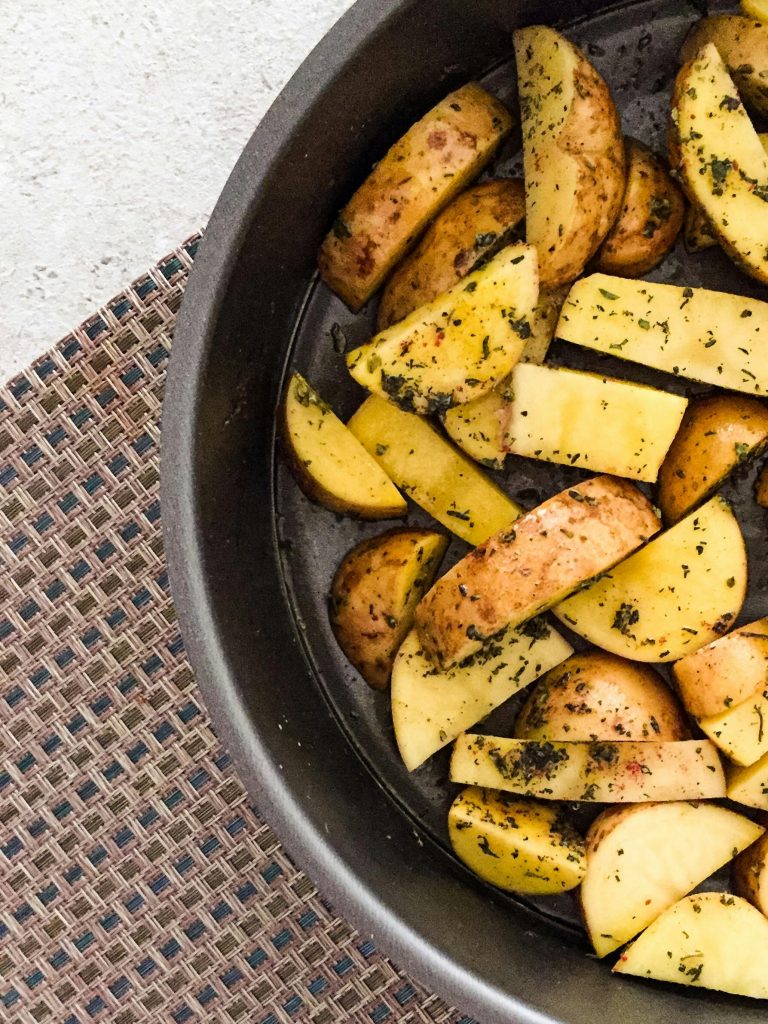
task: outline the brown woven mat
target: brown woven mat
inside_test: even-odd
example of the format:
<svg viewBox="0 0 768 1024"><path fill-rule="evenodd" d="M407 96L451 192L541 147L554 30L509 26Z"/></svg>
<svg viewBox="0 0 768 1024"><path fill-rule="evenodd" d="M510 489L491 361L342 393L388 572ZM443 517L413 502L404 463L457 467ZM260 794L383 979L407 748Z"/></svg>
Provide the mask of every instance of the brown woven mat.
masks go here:
<svg viewBox="0 0 768 1024"><path fill-rule="evenodd" d="M208 1024L370 1021L469 1021L414 984L332 911L259 818L211 728L179 636L163 554L158 487L159 418L171 333L196 246L193 238L0 391L0 1012L6 1024L113 1022L117 1024L204 1021Z"/></svg>

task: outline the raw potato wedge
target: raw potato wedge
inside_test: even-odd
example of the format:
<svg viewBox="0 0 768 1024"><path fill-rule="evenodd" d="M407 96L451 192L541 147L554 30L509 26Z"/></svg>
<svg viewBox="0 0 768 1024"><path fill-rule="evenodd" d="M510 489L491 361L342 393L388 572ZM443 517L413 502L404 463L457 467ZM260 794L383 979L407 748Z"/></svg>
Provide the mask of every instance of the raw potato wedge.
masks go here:
<svg viewBox="0 0 768 1024"><path fill-rule="evenodd" d="M572 656L542 677L533 687L515 722L514 735L519 739L570 741L619 741L640 740L671 741L687 739L690 735L681 707L665 681L652 669L645 665L638 665L602 651L594 650Z"/></svg>
<svg viewBox="0 0 768 1024"><path fill-rule="evenodd" d="M657 265L673 248L684 219L685 203L681 191L672 179L666 166L646 145L628 136L625 140L626 164L626 185L619 215L597 253L595 268L605 273L628 277L640 277Z"/></svg>
<svg viewBox="0 0 768 1024"><path fill-rule="evenodd" d="M381 331L400 321L420 306L428 303L452 287L479 263L510 243L522 240L525 215L525 189L521 178L488 181L474 185L456 197L436 218L412 253L402 261L389 279L382 293L377 314L377 330Z"/></svg>
<svg viewBox="0 0 768 1024"><path fill-rule="evenodd" d="M678 661L672 668L673 676L682 700L690 714L699 718L715 715L741 704L768 685L768 618L763 618L733 631Z"/></svg>
<svg viewBox="0 0 768 1024"><path fill-rule="evenodd" d="M393 666L391 684L391 708L396 742L406 768L411 772L465 730L470 728L544 672L565 660L572 652L571 646L543 620L537 619L514 631L509 631L497 644L444 672L439 671L425 656L415 630L408 634L398 652Z"/></svg>
<svg viewBox="0 0 768 1024"><path fill-rule="evenodd" d="M674 661L702 647L727 631L735 620L745 599L747 580L746 550L740 527L728 504L717 496L601 578L554 609L555 615L586 640L612 653L643 662Z"/></svg>
<svg viewBox="0 0 768 1024"><path fill-rule="evenodd" d="M607 234L619 212L625 184L625 159L619 117L607 86L584 54L555 30L544 26L532 26L514 32L522 122L524 169L526 188L526 239L538 249L541 287L553 287L577 278Z"/></svg>
<svg viewBox="0 0 768 1024"><path fill-rule="evenodd" d="M709 43L679 71L672 99L672 116L668 142L671 162L687 195L706 215L723 248L740 268L763 283L768 282L768 255L765 248L768 228L768 156L739 98L739 92L714 45ZM760 30L768 39L768 28L760 25ZM768 61L763 66L768 74Z"/></svg>
<svg viewBox="0 0 768 1024"><path fill-rule="evenodd" d="M398 648L411 627L416 606L432 582L448 545L448 538L441 534L419 529L396 529L361 542L346 555L335 574L330 593L330 617L333 630L340 647L368 684L376 689L386 689Z"/></svg>
<svg viewBox="0 0 768 1024"><path fill-rule="evenodd" d="M736 894L745 899L758 909L764 916L768 916L768 838L764 835L738 856L733 864L733 887Z"/></svg>
<svg viewBox="0 0 768 1024"><path fill-rule="evenodd" d="M665 911L760 837L765 830L742 815L710 803L669 802L608 809L596 817L587 834L587 869L579 896L585 926L596 953L601 957L610 953L642 931Z"/></svg>
<svg viewBox="0 0 768 1024"><path fill-rule="evenodd" d="M407 510L407 504L391 480L331 409L298 373L294 373L289 382L282 405L282 433L289 462L299 485L308 497L334 511L367 519L384 519L404 516Z"/></svg>
<svg viewBox="0 0 768 1024"><path fill-rule="evenodd" d="M741 804L763 810L768 812L768 754L764 756L750 766L739 766L731 765L727 767L727 795L729 799Z"/></svg>
<svg viewBox="0 0 768 1024"><path fill-rule="evenodd" d="M608 476L591 478L554 496L475 549L440 579L420 603L416 617L418 633L427 656L444 668L473 655L504 629L515 627L557 603L587 580L610 568L658 531L658 520L651 504L634 485Z"/></svg>
<svg viewBox="0 0 768 1024"><path fill-rule="evenodd" d="M545 804L511 799L505 794L476 787L467 787L458 794L449 811L448 826L450 840L456 856L481 879L503 890L532 895L555 895L575 888L582 881L586 868L584 839L566 820L561 809Z"/></svg>
<svg viewBox="0 0 768 1024"><path fill-rule="evenodd" d="M747 17L761 22L768 25L768 0L741 0L740 6L743 12Z"/></svg>
<svg viewBox="0 0 768 1024"><path fill-rule="evenodd" d="M538 298L537 252L530 246L518 244L506 247L484 265L437 298L417 309L404 319L347 354L347 366L353 378L370 391L395 402L402 410L427 414L443 412L452 405L468 401L490 390L504 379L521 356L525 341L531 335L531 317Z"/></svg>
<svg viewBox="0 0 768 1024"><path fill-rule="evenodd" d="M628 803L655 801L714 799L725 796L725 780L716 748L706 740L688 740L676 742L544 742L468 734L461 734L454 747L450 772L451 781L550 800Z"/></svg>
<svg viewBox="0 0 768 1024"><path fill-rule="evenodd" d="M512 522L520 515L521 509L468 459L459 452L429 423L421 417L401 411L392 404L376 396L371 396L362 404L349 421L348 428L383 470L419 505L439 522L469 544L477 545Z"/></svg>
<svg viewBox="0 0 768 1024"><path fill-rule="evenodd" d="M768 333L768 303L723 292L638 281L597 274L576 281L563 305L555 336L584 347L722 388L758 395L768 395L768 346L763 342Z"/></svg>
<svg viewBox="0 0 768 1024"><path fill-rule="evenodd" d="M657 497L665 522L675 523L711 495L735 468L763 449L768 441L768 408L757 400L737 395L718 394L691 402L688 407L679 430L670 448L659 473Z"/></svg>
<svg viewBox="0 0 768 1024"><path fill-rule="evenodd" d="M614 972L757 998L768 998L768 920L745 900L722 892L706 892L688 896L667 910L621 955L613 968Z"/></svg>
<svg viewBox="0 0 768 1024"><path fill-rule="evenodd" d="M647 386L560 367L520 363L514 368L504 389L494 391L484 399L448 410L443 420L447 432L464 451L485 464L498 464L505 453L585 468L627 478L654 481L681 422L688 400Z"/></svg>
<svg viewBox="0 0 768 1024"><path fill-rule="evenodd" d="M734 14L723 14L703 18L692 27L681 49L680 62L692 62L704 47L714 44L729 72L737 91L732 91L731 95L740 97L748 107L759 113L768 114L768 29L757 17Z"/></svg>
<svg viewBox="0 0 768 1024"><path fill-rule="evenodd" d="M697 722L700 728L711 740L731 761L743 766L752 765L768 753L768 686L755 693L741 704L713 716L697 718Z"/></svg>
<svg viewBox="0 0 768 1024"><path fill-rule="evenodd" d="M450 94L423 117L382 158L338 216L321 247L318 258L321 275L332 290L356 313L368 300L436 214L483 169L511 128L511 116L499 101L476 83L470 83Z"/></svg>
<svg viewBox="0 0 768 1024"><path fill-rule="evenodd" d="M689 253L697 253L719 245L718 239L713 230L708 217L696 204L689 204L686 209L683 230L683 236L686 249Z"/></svg>

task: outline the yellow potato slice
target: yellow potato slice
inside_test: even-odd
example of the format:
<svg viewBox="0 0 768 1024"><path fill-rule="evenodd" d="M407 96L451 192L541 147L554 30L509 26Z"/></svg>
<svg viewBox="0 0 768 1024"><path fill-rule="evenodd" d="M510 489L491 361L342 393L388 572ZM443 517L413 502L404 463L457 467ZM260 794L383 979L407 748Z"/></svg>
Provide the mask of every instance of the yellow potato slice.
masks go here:
<svg viewBox="0 0 768 1024"><path fill-rule="evenodd" d="M642 662L674 661L708 644L731 628L744 602L747 583L746 549L739 525L726 501L717 496L592 584L554 608L555 615L577 633L604 650Z"/></svg>
<svg viewBox="0 0 768 1024"><path fill-rule="evenodd" d="M697 718L717 715L746 701L763 688L768 680L768 618L763 618L733 631L678 661L671 669L682 700L689 712Z"/></svg>
<svg viewBox="0 0 768 1024"><path fill-rule="evenodd" d="M741 804L763 810L768 811L768 755L765 755L749 766L728 765L726 769L727 777L727 795L729 799Z"/></svg>
<svg viewBox="0 0 768 1024"><path fill-rule="evenodd" d="M763 688L755 693L744 702L717 715L698 718L697 721L700 728L729 759L739 765L748 766L756 762L768 752L768 688Z"/></svg>
<svg viewBox="0 0 768 1024"><path fill-rule="evenodd" d="M732 876L734 892L749 902L764 915L768 917L768 838L764 835L737 857L734 864Z"/></svg>
<svg viewBox="0 0 768 1024"><path fill-rule="evenodd" d="M764 24L768 24L768 0L740 0L740 5L743 12L747 17L758 21Z"/></svg>

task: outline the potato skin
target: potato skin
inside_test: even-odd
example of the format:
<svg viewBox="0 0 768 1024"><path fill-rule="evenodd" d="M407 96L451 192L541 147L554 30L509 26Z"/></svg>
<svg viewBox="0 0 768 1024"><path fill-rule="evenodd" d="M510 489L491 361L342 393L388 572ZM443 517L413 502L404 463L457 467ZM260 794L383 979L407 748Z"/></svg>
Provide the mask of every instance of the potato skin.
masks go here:
<svg viewBox="0 0 768 1024"><path fill-rule="evenodd" d="M734 860L732 869L733 891L748 901L766 916L768 916L768 835L764 835L745 850Z"/></svg>
<svg viewBox="0 0 768 1024"><path fill-rule="evenodd" d="M598 650L575 654L547 674L535 684L515 723L514 736L521 739L590 741L645 740L680 740L689 738L690 733L681 708L668 686L654 670Z"/></svg>
<svg viewBox="0 0 768 1024"><path fill-rule="evenodd" d="M411 312L449 289L474 268L479 261L492 255L505 245L521 240L525 216L525 193L523 181L517 178L483 182L471 187L459 195L439 214L410 255L401 262L389 279L382 293L377 314L377 331L382 330L401 320Z"/></svg>
<svg viewBox="0 0 768 1024"><path fill-rule="evenodd" d="M596 257L596 268L602 272L628 277L640 277L657 265L672 249L683 222L685 207L682 192L672 179L663 163L646 145L628 136L625 141L627 171L626 186L619 215L601 246Z"/></svg>
<svg viewBox="0 0 768 1024"><path fill-rule="evenodd" d="M686 210L683 229L683 235L685 247L688 253L696 253L718 246L719 242L712 229L711 222L704 212L696 204L689 204Z"/></svg>
<svg viewBox="0 0 768 1024"><path fill-rule="evenodd" d="M738 706L763 689L768 677L768 617L745 625L730 632L697 651L677 661L672 668L674 680L682 700L690 714L700 719L722 714L730 708Z"/></svg>
<svg viewBox="0 0 768 1024"><path fill-rule="evenodd" d="M318 260L321 276L354 313L361 308L438 211L484 168L511 127L511 118L505 107L481 86L471 82L452 93L433 108L390 148L340 213L320 249Z"/></svg>
<svg viewBox="0 0 768 1024"><path fill-rule="evenodd" d="M711 495L728 475L740 464L762 449L768 442L768 408L756 399L732 394L717 394L689 403L679 430L662 465L658 480L658 503L667 524L675 523Z"/></svg>
<svg viewBox="0 0 768 1024"><path fill-rule="evenodd" d="M357 544L345 557L336 572L331 588L329 613L332 627L341 648L369 685L376 689L386 689L397 650L411 627L416 604L432 581L448 544L447 538L431 531L418 529L395 529Z"/></svg>
<svg viewBox="0 0 768 1024"><path fill-rule="evenodd" d="M741 98L747 106L762 114L768 114L768 26L750 17L732 14L724 14L703 18L694 25L685 40L680 52L681 62L685 63L694 59L702 47L709 43L715 44L732 77Z"/></svg>

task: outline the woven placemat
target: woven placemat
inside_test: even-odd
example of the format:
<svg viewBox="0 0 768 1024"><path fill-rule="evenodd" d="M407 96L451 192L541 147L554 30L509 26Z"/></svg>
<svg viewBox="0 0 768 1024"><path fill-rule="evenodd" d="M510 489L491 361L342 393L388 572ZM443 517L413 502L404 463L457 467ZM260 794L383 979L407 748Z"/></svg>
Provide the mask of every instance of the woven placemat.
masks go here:
<svg viewBox="0 0 768 1024"><path fill-rule="evenodd" d="M193 237L0 392L0 1011L6 1024L111 1022L125 1024L312 1021L321 1024L349 1021L472 1022L414 984L331 909L256 812L211 728L179 635L164 558L159 505L159 419L171 334L198 240Z"/></svg>

